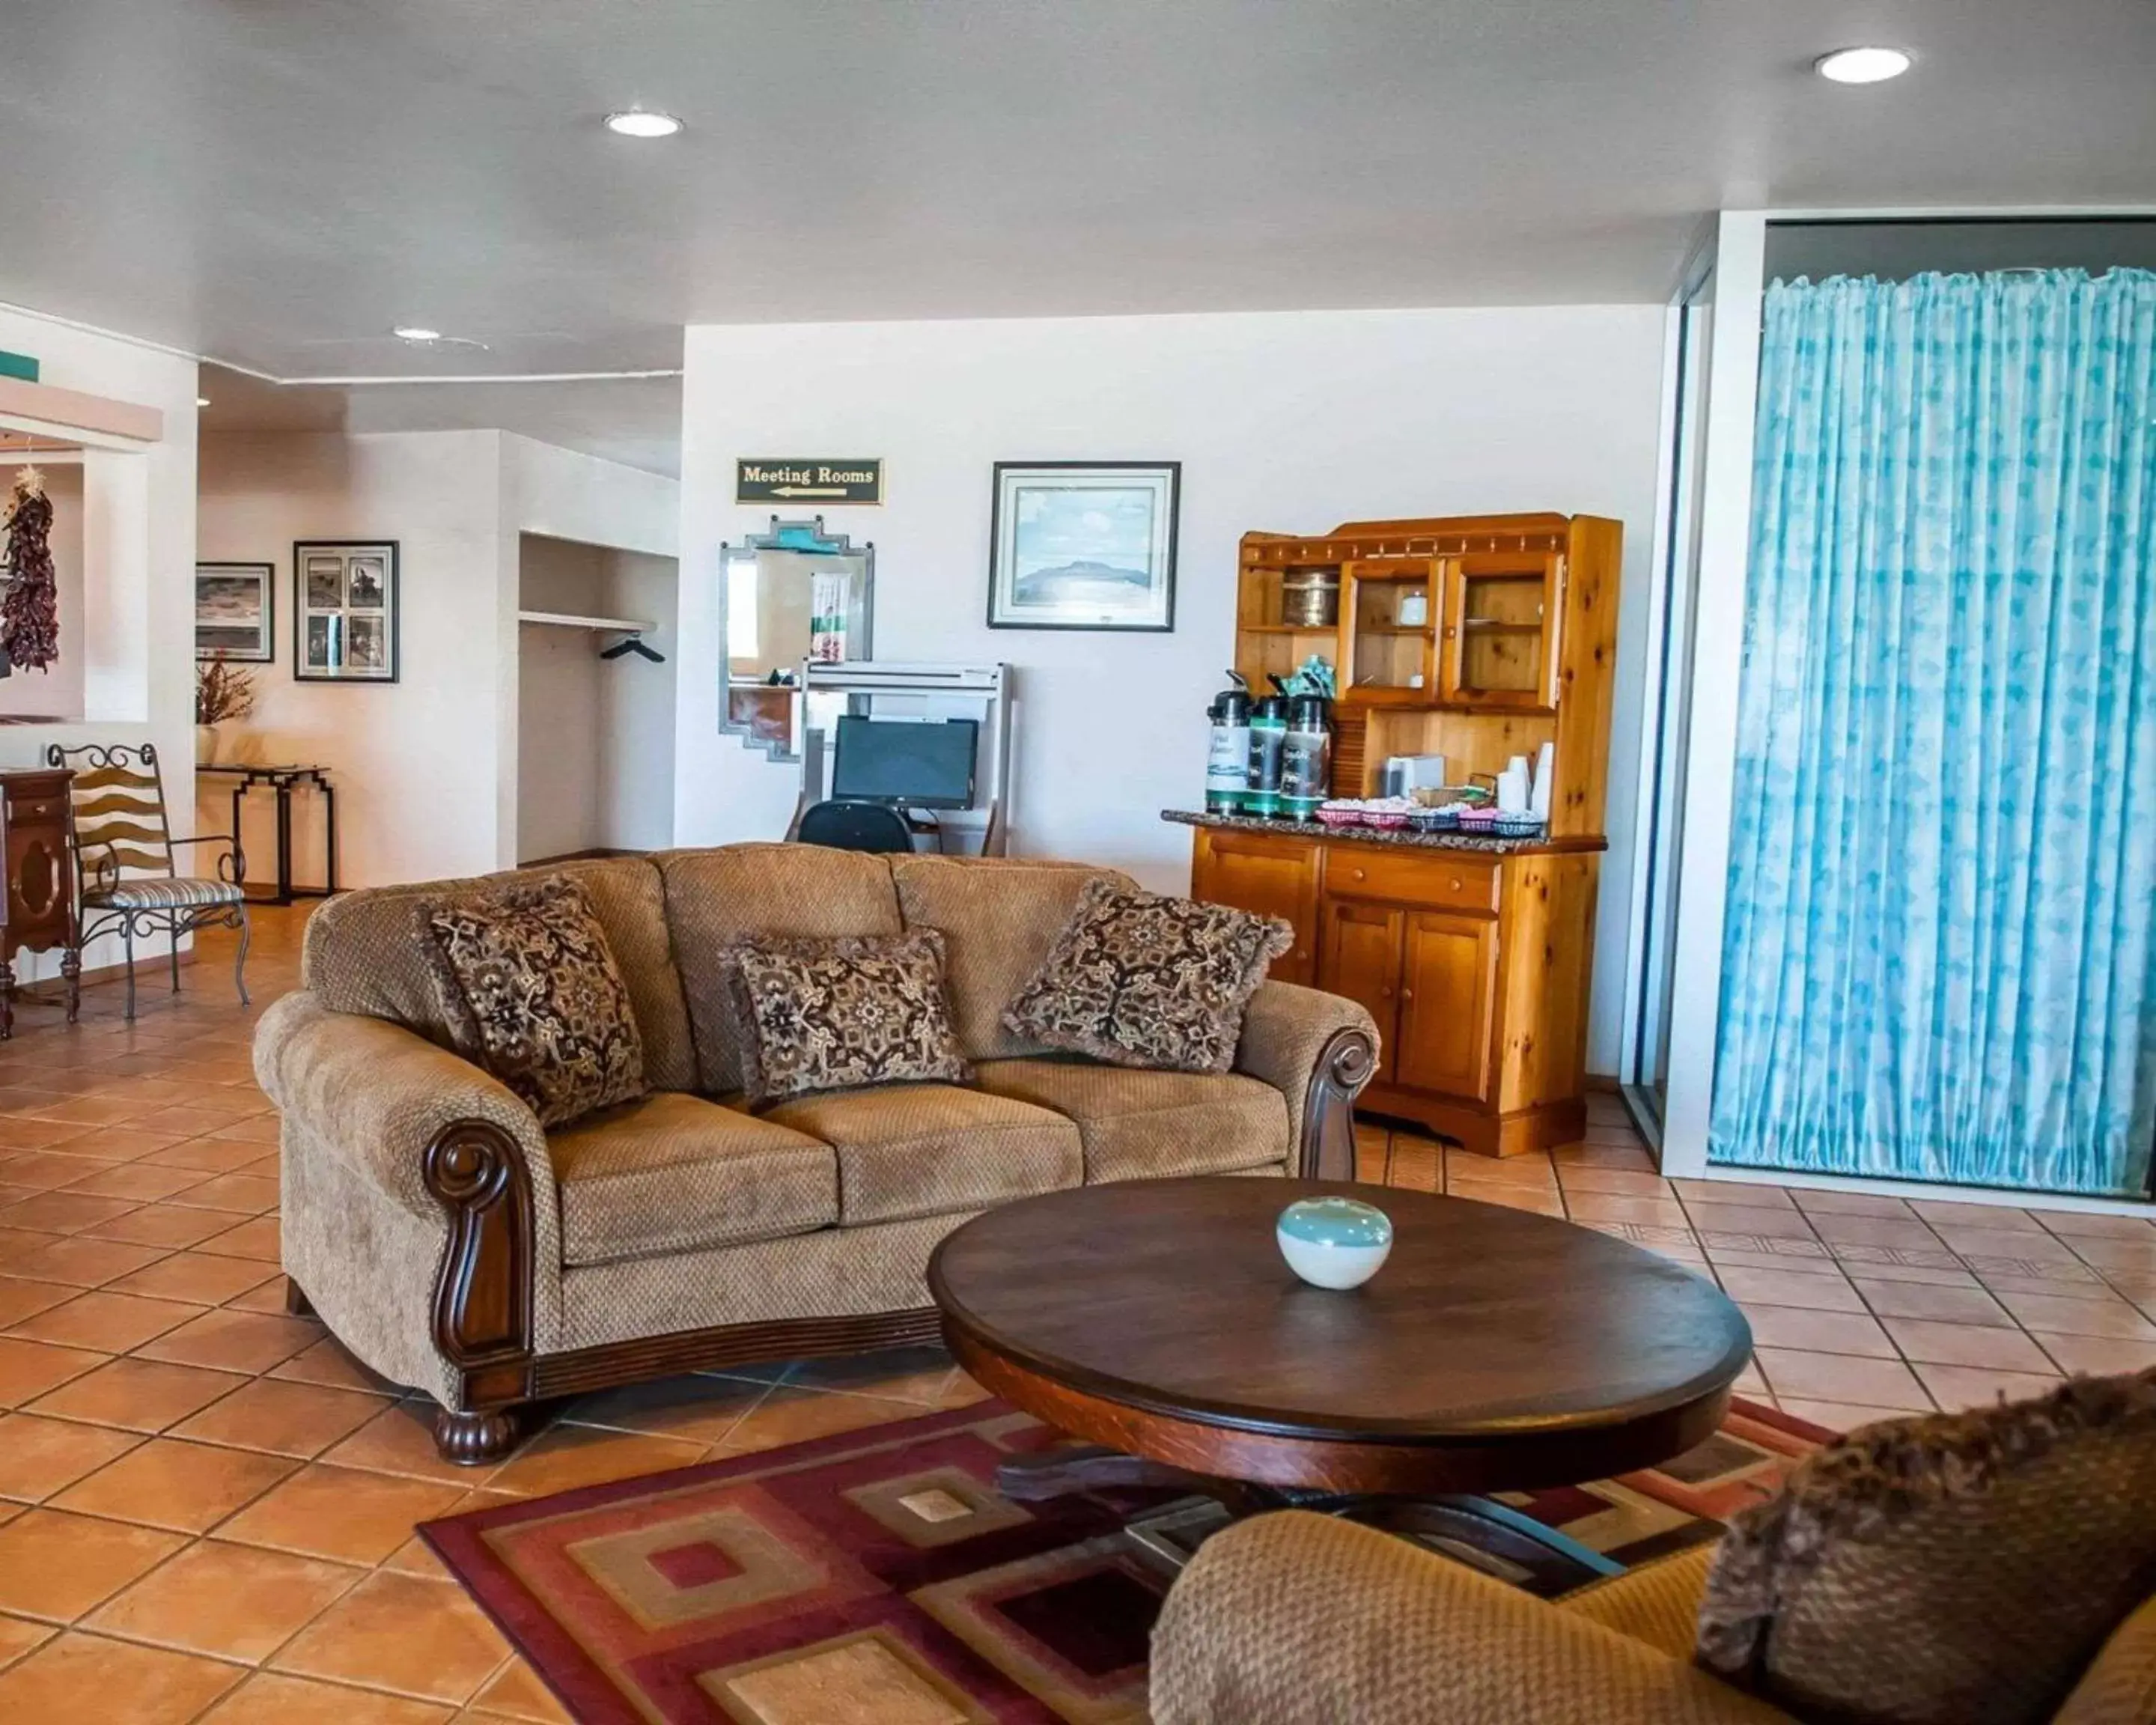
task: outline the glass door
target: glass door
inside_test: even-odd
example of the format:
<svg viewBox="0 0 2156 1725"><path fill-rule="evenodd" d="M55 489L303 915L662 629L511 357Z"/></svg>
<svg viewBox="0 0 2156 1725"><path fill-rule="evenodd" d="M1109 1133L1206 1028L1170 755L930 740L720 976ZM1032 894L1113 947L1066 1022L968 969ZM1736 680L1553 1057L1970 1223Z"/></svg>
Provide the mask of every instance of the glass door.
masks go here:
<svg viewBox="0 0 2156 1725"><path fill-rule="evenodd" d="M1435 563L1365 563L1346 565L1340 615L1341 697L1348 705L1430 706L1435 701L1435 643L1439 594Z"/></svg>
<svg viewBox="0 0 2156 1725"><path fill-rule="evenodd" d="M1679 308L1670 491L1666 501L1665 554L1657 572L1649 728L1640 765L1646 783L1645 889L1642 903L1630 1080L1625 1092L1643 1128L1658 1138L1666 1108L1675 971L1678 885L1693 664L1693 604L1697 578L1707 377L1712 317L1711 273Z"/></svg>
<svg viewBox="0 0 2156 1725"><path fill-rule="evenodd" d="M1553 709L1563 566L1561 555L1538 553L1473 553L1446 560L1442 696L1448 703L1491 707Z"/></svg>

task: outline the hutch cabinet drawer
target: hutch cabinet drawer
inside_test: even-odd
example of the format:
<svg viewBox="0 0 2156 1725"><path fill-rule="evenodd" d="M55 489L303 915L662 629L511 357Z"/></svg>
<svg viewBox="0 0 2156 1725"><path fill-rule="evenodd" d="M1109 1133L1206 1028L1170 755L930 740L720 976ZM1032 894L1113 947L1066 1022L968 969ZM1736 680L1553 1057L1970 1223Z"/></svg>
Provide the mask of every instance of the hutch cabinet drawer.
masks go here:
<svg viewBox="0 0 2156 1725"><path fill-rule="evenodd" d="M1331 849L1327 858L1324 886L1327 896L1382 899L1473 914L1495 915L1498 900L1498 869L1496 861L1468 854L1413 855L1350 845Z"/></svg>

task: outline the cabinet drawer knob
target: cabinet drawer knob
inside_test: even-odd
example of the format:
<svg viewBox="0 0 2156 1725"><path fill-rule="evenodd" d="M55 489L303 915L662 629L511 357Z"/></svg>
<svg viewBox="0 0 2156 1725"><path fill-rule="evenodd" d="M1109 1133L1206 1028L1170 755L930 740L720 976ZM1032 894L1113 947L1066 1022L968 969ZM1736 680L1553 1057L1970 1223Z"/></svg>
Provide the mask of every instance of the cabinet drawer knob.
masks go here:
<svg viewBox="0 0 2156 1725"><path fill-rule="evenodd" d="M1380 991L1381 998L1387 999L1392 998L1394 989L1389 985L1381 985Z"/></svg>
<svg viewBox="0 0 2156 1725"><path fill-rule="evenodd" d="M1457 891L1463 888L1463 880L1461 877L1455 876L1451 878L1450 884L1451 890Z"/></svg>
<svg viewBox="0 0 2156 1725"><path fill-rule="evenodd" d="M1404 1001L1412 1002L1414 997L1412 989L1402 989L1402 998Z"/></svg>
<svg viewBox="0 0 2156 1725"><path fill-rule="evenodd" d="M1358 881L1364 880L1367 877L1366 870L1358 867L1354 869L1351 871L1353 879Z"/></svg>

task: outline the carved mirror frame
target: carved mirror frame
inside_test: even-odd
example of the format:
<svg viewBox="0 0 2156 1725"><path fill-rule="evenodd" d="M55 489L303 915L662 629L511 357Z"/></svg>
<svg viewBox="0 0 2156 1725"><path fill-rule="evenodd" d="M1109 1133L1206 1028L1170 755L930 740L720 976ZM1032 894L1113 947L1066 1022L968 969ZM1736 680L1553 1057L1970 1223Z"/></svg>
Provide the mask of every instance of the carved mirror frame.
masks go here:
<svg viewBox="0 0 2156 1725"><path fill-rule="evenodd" d="M870 540L855 546L848 535L827 531L821 515L805 521L771 517L768 533L744 535L739 542L721 543L718 574L718 727L721 733L741 737L746 748L761 748L773 762L793 764L801 760L797 737L783 742L757 736L752 723L734 721L730 716L730 691L733 686L729 647L729 610L732 569L743 558L752 562L763 551L790 551L810 556L858 558L862 567L858 626L849 626L848 661L855 662L872 657L875 546ZM773 686L743 683L742 687Z"/></svg>

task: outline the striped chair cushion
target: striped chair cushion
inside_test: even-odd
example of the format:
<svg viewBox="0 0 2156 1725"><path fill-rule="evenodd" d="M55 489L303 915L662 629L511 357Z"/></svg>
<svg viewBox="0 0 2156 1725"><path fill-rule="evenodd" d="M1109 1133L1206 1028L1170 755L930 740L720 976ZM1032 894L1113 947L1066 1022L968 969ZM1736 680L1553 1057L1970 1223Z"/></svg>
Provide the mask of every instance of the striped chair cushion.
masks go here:
<svg viewBox="0 0 2156 1725"><path fill-rule="evenodd" d="M242 888L228 881L210 879L176 877L126 880L109 887L91 889L84 894L83 901L86 907L126 909L175 909L243 902L244 896Z"/></svg>

